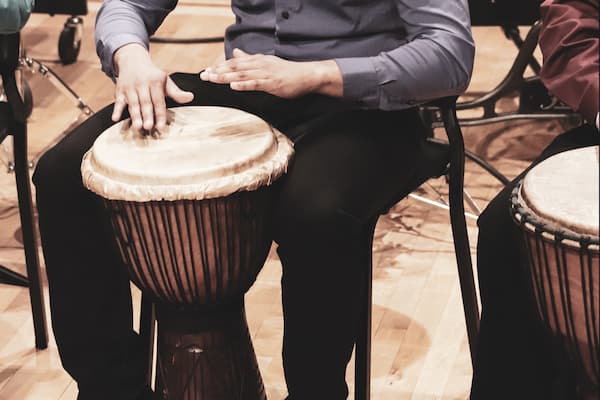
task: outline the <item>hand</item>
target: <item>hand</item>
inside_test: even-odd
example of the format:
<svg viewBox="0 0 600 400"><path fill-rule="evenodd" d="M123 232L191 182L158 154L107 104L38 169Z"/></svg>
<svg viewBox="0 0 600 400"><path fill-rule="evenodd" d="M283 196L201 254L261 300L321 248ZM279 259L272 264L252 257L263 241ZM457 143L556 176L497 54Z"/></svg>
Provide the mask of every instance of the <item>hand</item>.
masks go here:
<svg viewBox="0 0 600 400"><path fill-rule="evenodd" d="M229 84L232 90L247 91L263 91L284 98L295 98L313 92L339 97L343 95L343 87L342 76L336 62L332 60L309 62L298 62L288 61L276 56L259 54L251 55L238 49L234 49L232 58L208 68L200 74L200 79L216 83Z"/></svg>
<svg viewBox="0 0 600 400"><path fill-rule="evenodd" d="M115 52L114 59L115 67L118 72L115 94L115 101L112 120L116 122L120 119L124 108L128 106L133 128L137 130L143 129L149 131L155 128L159 131L166 127L167 117L165 95L180 103L186 103L193 100L193 94L182 90L170 79L166 73L154 65L147 50L139 44L129 44L120 48Z"/></svg>

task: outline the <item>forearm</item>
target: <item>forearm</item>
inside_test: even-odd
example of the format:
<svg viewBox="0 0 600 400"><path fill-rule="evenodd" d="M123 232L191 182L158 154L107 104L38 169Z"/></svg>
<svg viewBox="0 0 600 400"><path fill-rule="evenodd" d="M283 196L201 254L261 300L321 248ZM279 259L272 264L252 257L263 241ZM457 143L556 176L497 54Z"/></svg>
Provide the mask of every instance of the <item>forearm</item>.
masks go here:
<svg viewBox="0 0 600 400"><path fill-rule="evenodd" d="M405 19L408 32L407 42L397 48L374 57L341 58L336 60L342 72L344 83L344 98L358 101L366 108L393 109L405 108L421 102L440 97L460 94L465 90L471 77L474 55L474 43L471 35L466 1L445 2L440 0L427 5L399 5L399 14Z"/></svg>
<svg viewBox="0 0 600 400"><path fill-rule="evenodd" d="M120 0L106 0L97 14L95 31L97 53L101 61L103 71L110 76L114 76L113 56L118 49L127 44L136 43L148 49L149 35L155 32L166 16L176 6L177 0L146 0L142 1Z"/></svg>

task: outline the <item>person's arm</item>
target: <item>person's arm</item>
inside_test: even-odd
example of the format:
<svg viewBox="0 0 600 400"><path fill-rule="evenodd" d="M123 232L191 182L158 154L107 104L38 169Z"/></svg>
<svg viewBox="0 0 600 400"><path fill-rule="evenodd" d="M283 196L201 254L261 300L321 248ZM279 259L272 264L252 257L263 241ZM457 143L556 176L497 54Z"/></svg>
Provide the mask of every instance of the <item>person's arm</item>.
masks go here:
<svg viewBox="0 0 600 400"><path fill-rule="evenodd" d="M229 83L233 90L260 90L282 97L295 97L312 92L343 98L361 103L362 107L385 110L406 108L421 102L440 97L459 94L466 89L470 79L474 56L474 45L470 27L467 0L431 0L424 2L397 0L398 9L408 34L408 42L389 52L384 52L374 57L359 57L309 62L298 62L288 61L272 55L248 55L236 49L233 58L206 69L201 75L202 79L218 83Z"/></svg>
<svg viewBox="0 0 600 400"><path fill-rule="evenodd" d="M101 61L103 71L111 77L115 77L117 74L114 68L113 59L115 52L124 45L136 43L147 49L149 45L149 36L155 32L168 14L177 5L177 0L144 0L140 1L130 0L105 0L102 5L96 17L95 36L97 53Z"/></svg>
<svg viewBox="0 0 600 400"><path fill-rule="evenodd" d="M135 129L151 130L155 127L160 130L166 126L166 113L165 94L180 103L192 101L193 95L178 88L164 71L155 66L148 53L149 35L153 34L168 14L177 5L177 0L105 0L97 15L95 32L97 53L101 61L103 70L111 77L116 79L115 102L112 118L116 122L121 116L127 106Z"/></svg>
<svg viewBox="0 0 600 400"><path fill-rule="evenodd" d="M382 53L375 57L345 58L336 60L342 72L344 97L361 101L366 108L393 109L401 108L427 100L461 93L467 88L472 72L474 57L474 43L471 33L467 0L439 0L419 1L397 0L397 8L407 30L408 42L391 51Z"/></svg>
<svg viewBox="0 0 600 400"><path fill-rule="evenodd" d="M546 0L541 6L541 13L543 26L540 32L539 44L544 58L540 76L547 88L575 111L580 112L587 121L597 126L599 107L599 40L600 29L598 0L576 1L572 0L554 1Z"/></svg>

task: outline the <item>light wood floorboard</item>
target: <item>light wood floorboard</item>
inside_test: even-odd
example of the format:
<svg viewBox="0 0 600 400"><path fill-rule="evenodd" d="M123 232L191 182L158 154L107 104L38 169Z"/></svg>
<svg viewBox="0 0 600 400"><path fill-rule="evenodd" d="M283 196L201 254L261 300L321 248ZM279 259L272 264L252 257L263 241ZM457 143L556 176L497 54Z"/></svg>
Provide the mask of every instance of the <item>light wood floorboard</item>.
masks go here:
<svg viewBox="0 0 600 400"><path fill-rule="evenodd" d="M373 361L372 386L373 400L463 400L468 397L471 369L450 230L447 213L407 198L380 219L376 232L374 260ZM0 400L75 400L77 391L76 385L62 369L53 338L47 351L35 351L28 296L26 289L1 285L0 290ZM34 15L23 31L23 41L29 55L43 61L57 72L96 111L113 100L113 83L101 73L93 44L93 23L98 3L90 2L90 14L85 17L84 38L80 58L74 65L64 66L57 63L56 43L65 18L58 16ZM280 263L273 252L247 297L248 320L261 369L270 400L282 400L286 393L281 362L282 314L279 299ZM557 123L512 122L464 129L468 148L483 156L509 176L515 176L561 129ZM30 155L33 160L69 126L78 113L71 102L37 73L26 76L32 88L35 106L30 122ZM498 83L509 68L516 51L497 28L474 28L478 48L475 70L470 92L488 90ZM215 2L185 1L166 21L158 34L182 37L220 35L232 19L228 7L214 7ZM24 272L24 259L19 240L14 178L0 163L0 263ZM196 72L222 57L222 44L180 46L172 45L152 45L152 54L159 65L169 71ZM500 185L468 162L467 181L470 192L483 207L493 196ZM472 249L475 250L477 230L474 222L469 222ZM446 188L442 179L432 183L443 192ZM352 364L348 371L348 382L353 385ZM514 101L507 100L502 107L514 107ZM0 148L0 161L7 158Z"/></svg>

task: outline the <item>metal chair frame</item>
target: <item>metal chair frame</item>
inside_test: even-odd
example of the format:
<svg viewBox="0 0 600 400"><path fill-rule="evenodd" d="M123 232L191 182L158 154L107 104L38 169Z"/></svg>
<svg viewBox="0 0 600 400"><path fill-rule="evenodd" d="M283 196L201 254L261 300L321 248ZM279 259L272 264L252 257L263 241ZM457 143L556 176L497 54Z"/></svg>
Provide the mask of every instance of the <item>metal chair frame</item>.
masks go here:
<svg viewBox="0 0 600 400"><path fill-rule="evenodd" d="M25 51L21 46L17 69L21 74L26 71L34 74L38 74L46 79L63 94L72 101L80 112L78 116L71 122L65 131L64 131L42 149L39 154L28 162L29 168L32 169L41 155L51 148L69 134L71 130L94 113L92 109L87 104L65 81L49 67L37 59L27 56ZM20 79L20 84L23 94L23 98L25 113L27 118L31 114L33 107L33 95L28 83L25 79ZM11 157L10 153L2 145L0 148L5 154L5 162L8 172L13 172L15 168L15 161Z"/></svg>
<svg viewBox="0 0 600 400"><path fill-rule="evenodd" d="M13 138L14 170L18 196L18 201L24 248L27 273L26 277L3 266L0 266L0 283L15 285L29 288L35 336L35 345L37 349L43 349L47 347L48 341L48 335L37 245L37 239L32 202L29 171L29 164L27 158L27 115L24 102L18 90L15 72L18 64L19 40L19 33L8 35L0 35L0 72L7 102L0 103L0 117L3 126L0 127L0 143L10 134Z"/></svg>
<svg viewBox="0 0 600 400"><path fill-rule="evenodd" d="M521 38L517 27L506 26L502 28L507 36L512 40L519 49L518 53L509 71L502 81L492 90L476 99L457 103L456 111L470 110L479 108L483 109L483 117L463 118L459 119L462 126L473 126L519 119L574 119L580 117L548 92L539 79L540 66L534 56L534 52L537 46L540 31L542 24L538 21L532 25L524 39ZM517 110L509 112L497 112L497 104L499 100L515 94L519 94L519 105ZM523 75L529 65L536 75L527 78ZM434 125L440 126L439 120Z"/></svg>
<svg viewBox="0 0 600 400"><path fill-rule="evenodd" d="M449 97L432 102L427 106L438 111L448 138L449 161L447 169L449 188L449 210L460 284L471 358L473 362L477 343L479 328L479 309L472 265L463 199L464 181L464 166L465 154L463 138L456 112L456 97ZM372 278L373 274L372 257L372 241L373 235L370 235L371 240L368 244L367 252L368 256L364 292L366 293L361 314L358 335L355 348L355 400L370 400L371 342L372 294ZM376 221L372 221L371 230L374 231Z"/></svg>

